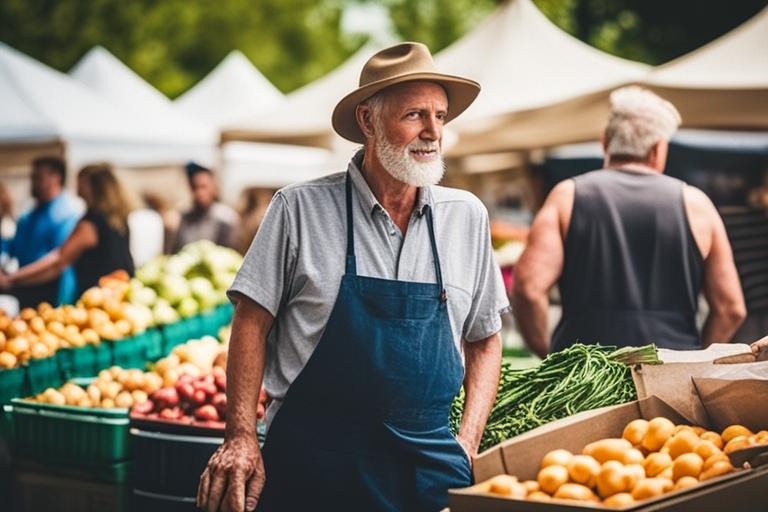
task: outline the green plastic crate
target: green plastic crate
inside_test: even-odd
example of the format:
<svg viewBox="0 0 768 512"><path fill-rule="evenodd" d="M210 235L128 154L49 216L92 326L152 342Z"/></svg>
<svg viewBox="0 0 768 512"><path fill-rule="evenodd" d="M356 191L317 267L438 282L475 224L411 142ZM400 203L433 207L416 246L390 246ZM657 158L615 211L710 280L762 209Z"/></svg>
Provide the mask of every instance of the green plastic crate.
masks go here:
<svg viewBox="0 0 768 512"><path fill-rule="evenodd" d="M98 346L94 346L95 358L95 369L96 371L95 376L101 370L108 368L112 365L113 357L111 342L103 341Z"/></svg>
<svg viewBox="0 0 768 512"><path fill-rule="evenodd" d="M234 306L230 303L225 303L216 307L215 309L219 326L222 327L228 325L232 322L232 318L234 313Z"/></svg>
<svg viewBox="0 0 768 512"><path fill-rule="evenodd" d="M24 396L25 389L26 375L27 370L26 367L20 367L16 368L0 370L0 405L7 403L13 398Z"/></svg>
<svg viewBox="0 0 768 512"><path fill-rule="evenodd" d="M164 356L163 336L158 328L153 328L146 331L146 352L145 356L147 360L154 361Z"/></svg>
<svg viewBox="0 0 768 512"><path fill-rule="evenodd" d="M95 375L101 368L97 367L96 356L98 348L88 345L80 348L59 349L56 354L62 377L65 380L77 377L83 377Z"/></svg>
<svg viewBox="0 0 768 512"><path fill-rule="evenodd" d="M5 408L11 419L15 453L18 458L42 463L84 467L109 465L124 461L130 458L129 416L128 409L100 409L50 405L31 402L14 398Z"/></svg>
<svg viewBox="0 0 768 512"><path fill-rule="evenodd" d="M164 341L164 353L170 353L173 348L190 340L200 338L202 334L201 329L201 323L199 317L190 317L171 324L162 325L162 330Z"/></svg>
<svg viewBox="0 0 768 512"><path fill-rule="evenodd" d="M147 361L146 357L148 337L145 332L134 336L111 342L112 354L112 364L125 368L137 368L144 369Z"/></svg>
<svg viewBox="0 0 768 512"><path fill-rule="evenodd" d="M215 309L210 310L199 315L200 329L202 335L207 335L216 337L220 326L219 321L219 315Z"/></svg>
<svg viewBox="0 0 768 512"><path fill-rule="evenodd" d="M63 379L59 369L58 358L54 356L42 359L32 359L28 362L27 369L28 383L29 383L28 394L36 394L50 387L58 388L66 380Z"/></svg>

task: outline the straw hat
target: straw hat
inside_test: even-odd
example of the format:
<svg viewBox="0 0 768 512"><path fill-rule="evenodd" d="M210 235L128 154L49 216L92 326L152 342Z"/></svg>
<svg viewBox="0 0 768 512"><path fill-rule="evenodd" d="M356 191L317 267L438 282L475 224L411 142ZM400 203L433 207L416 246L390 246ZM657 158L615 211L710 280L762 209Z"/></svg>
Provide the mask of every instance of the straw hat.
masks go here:
<svg viewBox="0 0 768 512"><path fill-rule="evenodd" d="M441 73L437 71L431 55L427 47L420 43L407 42L382 50L371 57L364 66L360 74L359 87L344 97L335 107L332 117L332 124L335 131L344 138L357 143L365 143L365 138L357 122L355 114L357 105L387 87L404 82L419 81L427 81L436 83L442 86L447 94L449 106L446 122L450 121L459 115L474 101L480 90L480 85L473 80Z"/></svg>

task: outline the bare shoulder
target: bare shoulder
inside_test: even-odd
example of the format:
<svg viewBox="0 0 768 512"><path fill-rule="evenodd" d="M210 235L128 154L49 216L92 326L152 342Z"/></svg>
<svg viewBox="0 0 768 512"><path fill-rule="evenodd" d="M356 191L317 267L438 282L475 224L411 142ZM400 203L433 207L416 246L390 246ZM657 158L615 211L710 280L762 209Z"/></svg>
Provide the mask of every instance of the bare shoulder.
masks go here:
<svg viewBox="0 0 768 512"><path fill-rule="evenodd" d="M693 213L701 217L711 220L718 215L716 208L709 197L701 190L696 187L685 184L683 186L683 195L686 208L689 213ZM689 219L692 220L700 220L698 219Z"/></svg>

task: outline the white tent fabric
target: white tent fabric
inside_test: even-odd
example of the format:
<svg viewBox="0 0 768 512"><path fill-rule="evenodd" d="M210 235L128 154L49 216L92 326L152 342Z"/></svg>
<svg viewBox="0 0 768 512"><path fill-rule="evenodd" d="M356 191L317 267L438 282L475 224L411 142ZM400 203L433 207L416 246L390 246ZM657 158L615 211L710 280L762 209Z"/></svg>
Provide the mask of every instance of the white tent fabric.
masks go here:
<svg viewBox="0 0 768 512"><path fill-rule="evenodd" d="M193 158L186 154L189 145L195 145L213 147L218 141L218 133L212 128L179 113L174 109L171 101L103 47L95 46L69 71L71 77L117 105L128 108L135 114L139 114L145 125L161 126L165 132L165 138L170 144L179 141L182 145L180 154L175 157L171 156L174 148L168 147L164 159L169 159L174 162L182 162Z"/></svg>
<svg viewBox="0 0 768 512"><path fill-rule="evenodd" d="M730 32L694 51L654 69L643 82L648 84L676 88L707 89L768 89L768 6L754 17Z"/></svg>
<svg viewBox="0 0 768 512"><path fill-rule="evenodd" d="M563 31L546 18L529 0L510 0L470 33L436 55L435 62L440 71L476 79L483 88L474 104L456 122L456 126L474 122L481 118L542 107L638 79L647 73L649 66L609 55L582 42Z"/></svg>
<svg viewBox="0 0 768 512"><path fill-rule="evenodd" d="M146 110L153 110L157 109L164 113L170 110L171 101L159 91L153 87L106 49L100 46L95 46L84 55L70 70L69 75L79 82L100 94L116 102Z"/></svg>
<svg viewBox="0 0 768 512"><path fill-rule="evenodd" d="M360 49L341 65L323 77L289 94L280 106L257 117L246 118L224 130L222 134L222 140L273 141L306 143L330 147L335 136L331 124L331 115L336 104L344 95L357 87L361 70L366 61L382 47L369 44Z"/></svg>
<svg viewBox="0 0 768 512"><path fill-rule="evenodd" d="M222 62L195 86L175 100L174 104L178 111L188 116L199 120L219 129L227 125L247 117L255 116L267 110L274 109L283 101L284 96L240 51L234 50Z"/></svg>
<svg viewBox="0 0 768 512"><path fill-rule="evenodd" d="M680 111L685 126L712 128L748 129L765 129L768 125L768 6L751 19L725 35L690 53L654 69L646 78L643 83L674 103Z"/></svg>
<svg viewBox="0 0 768 512"><path fill-rule="evenodd" d="M68 161L75 166L94 160L108 160L120 166L146 166L178 162L193 158L210 162L213 158L213 145L203 145L180 126L165 119L148 119L138 112L98 94L67 76L5 45L0 42L0 94L3 99L3 108L0 112L0 145L9 148L49 142L65 144Z"/></svg>
<svg viewBox="0 0 768 512"><path fill-rule="evenodd" d="M753 19L704 47L669 63L639 75L627 74L625 81L647 86L674 103L681 113L684 127L727 129L765 129L768 124L768 8L764 10ZM611 80L584 94L564 98L551 104L534 105L481 119L460 118L453 127L459 131L460 141L450 152L455 156L479 153L531 149L598 139L606 122L609 109L608 97L612 89L622 84L620 80ZM535 88L536 83L545 89L553 82L561 83L578 82L583 78L578 75L592 75L587 59L574 68L557 60L527 68L510 57L488 68L508 69L513 78L515 68L522 83ZM554 48L554 39L546 44L545 26L529 0L512 0L498 11L497 16L505 16L511 28L513 13L517 12L517 19L527 19L520 31L535 27L526 37L542 43L529 50L534 61L543 59L542 55L568 56L566 46ZM493 41L494 31L499 42L511 37L512 28L502 29L500 22L492 19L483 27L490 32L488 41ZM536 90L520 90L514 80L506 88L506 95L523 98L536 97ZM571 49L583 44L570 40ZM549 32L558 31L553 25L549 24ZM493 99L503 106L503 97ZM567 61L578 58L574 53ZM573 39L561 33L560 38ZM513 55L511 47L505 55ZM478 37L472 33L466 37ZM540 25L536 28L537 17Z"/></svg>
<svg viewBox="0 0 768 512"><path fill-rule="evenodd" d="M607 112L604 100L612 88L641 79L651 69L647 65L618 58L600 51L569 35L551 22L528 0L509 0L477 28L438 54L435 59L439 69L479 80L483 89L475 103L450 126L459 133L459 141L447 152L454 156L542 147L598 138Z"/></svg>
<svg viewBox="0 0 768 512"><path fill-rule="evenodd" d="M323 175L341 170L333 165L331 152L325 149L283 144L240 142L229 142L222 147L222 161L221 188L224 200L231 203L236 202L238 192L246 187L280 188L290 184L317 178Z"/></svg>

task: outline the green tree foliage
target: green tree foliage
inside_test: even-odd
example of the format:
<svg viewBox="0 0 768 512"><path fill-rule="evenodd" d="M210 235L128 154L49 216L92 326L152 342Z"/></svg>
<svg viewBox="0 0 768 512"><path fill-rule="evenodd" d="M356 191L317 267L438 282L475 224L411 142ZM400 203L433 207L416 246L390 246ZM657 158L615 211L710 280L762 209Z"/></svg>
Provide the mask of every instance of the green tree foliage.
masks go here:
<svg viewBox="0 0 768 512"><path fill-rule="evenodd" d="M318 78L341 63L364 42L360 36L349 36L342 33L340 27L343 2L334 0L9 0L0 1L0 40L62 71L66 71L94 45L102 45L160 90L173 97L183 92L205 75L231 50L240 48L279 89L287 92Z"/></svg>
<svg viewBox="0 0 768 512"><path fill-rule="evenodd" d="M615 55L656 65L670 60L693 50L738 26L766 6L766 0L741 0L734 2L704 2L700 0L533 0L537 7L559 27L591 45ZM389 6L395 29L402 39L424 41L435 53L472 28L505 0L384 0Z"/></svg>

